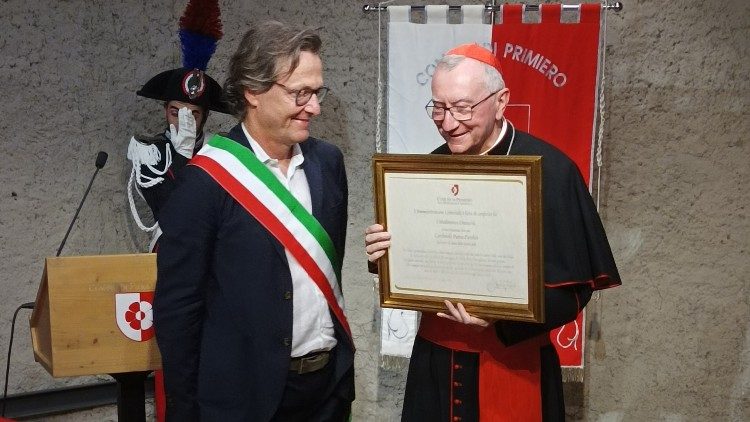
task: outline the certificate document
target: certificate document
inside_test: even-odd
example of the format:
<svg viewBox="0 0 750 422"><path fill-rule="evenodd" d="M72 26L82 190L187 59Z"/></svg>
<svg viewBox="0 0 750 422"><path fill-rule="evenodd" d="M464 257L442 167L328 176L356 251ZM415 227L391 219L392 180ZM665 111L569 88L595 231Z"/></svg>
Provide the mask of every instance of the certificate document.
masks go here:
<svg viewBox="0 0 750 422"><path fill-rule="evenodd" d="M543 305L541 278L541 220L540 157L463 157L424 155L386 155L375 156L376 212L379 221L391 234L391 246L379 266L381 285L381 305L435 312L445 310L444 299L464 304L468 311L481 316L534 321L540 321Z"/></svg>

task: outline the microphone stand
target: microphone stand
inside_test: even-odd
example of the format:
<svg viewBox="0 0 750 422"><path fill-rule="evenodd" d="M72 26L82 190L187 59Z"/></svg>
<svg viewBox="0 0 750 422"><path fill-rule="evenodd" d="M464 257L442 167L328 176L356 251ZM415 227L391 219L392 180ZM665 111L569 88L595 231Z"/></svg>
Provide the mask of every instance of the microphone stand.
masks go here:
<svg viewBox="0 0 750 422"><path fill-rule="evenodd" d="M68 237L91 188L98 172L106 163L108 156L107 152L101 151L97 154L95 165L96 169L90 181L72 220L57 251L55 257L59 257ZM19 306L16 310L13 317L6 364L5 379L2 401L2 406L0 410L0 417L4 417L6 409L8 385L9 377L10 361L14 335L14 330L17 314L22 309L29 309L33 310L35 307L35 302L27 302Z"/></svg>
<svg viewBox="0 0 750 422"><path fill-rule="evenodd" d="M92 176L72 220L59 247L55 256L59 257L64 246L75 222L84 203L95 179L97 175L99 170L105 165L108 156L106 152L100 151L97 156L96 163L96 170Z"/></svg>

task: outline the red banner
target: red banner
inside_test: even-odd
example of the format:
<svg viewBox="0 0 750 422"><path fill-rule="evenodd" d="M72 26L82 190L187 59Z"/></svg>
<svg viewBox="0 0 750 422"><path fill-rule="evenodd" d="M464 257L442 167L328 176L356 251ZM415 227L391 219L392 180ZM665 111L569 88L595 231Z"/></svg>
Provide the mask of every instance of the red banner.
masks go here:
<svg viewBox="0 0 750 422"><path fill-rule="evenodd" d="M523 22L523 5L502 5L502 23L493 26L492 41L496 55L501 61L504 80L510 91L510 103L505 116L518 127L554 145L568 155L577 165L588 185L590 180L596 109L601 5L597 4L581 4L578 22L562 23L562 4L544 4L540 6L539 22ZM551 341L556 345L563 366L583 366L583 316L579 313L578 320L551 332Z"/></svg>

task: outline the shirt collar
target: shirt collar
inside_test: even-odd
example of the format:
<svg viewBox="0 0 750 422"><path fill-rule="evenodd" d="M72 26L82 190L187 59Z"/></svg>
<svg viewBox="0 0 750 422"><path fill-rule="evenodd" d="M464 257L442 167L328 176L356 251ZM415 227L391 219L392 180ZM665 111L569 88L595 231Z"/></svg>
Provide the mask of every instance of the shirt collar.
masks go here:
<svg viewBox="0 0 750 422"><path fill-rule="evenodd" d="M257 158L264 164L270 161L276 162L279 160L272 159L255 139L250 135L245 126L244 123L240 123L244 134L248 140L251 147ZM294 144L292 147L292 155L290 163L290 168L296 167L302 164L304 158L299 144Z"/></svg>

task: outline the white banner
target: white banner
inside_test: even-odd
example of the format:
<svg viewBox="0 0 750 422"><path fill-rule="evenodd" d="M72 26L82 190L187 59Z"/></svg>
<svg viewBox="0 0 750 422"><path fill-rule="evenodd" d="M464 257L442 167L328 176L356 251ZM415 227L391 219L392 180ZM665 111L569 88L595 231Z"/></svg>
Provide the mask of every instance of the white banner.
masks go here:
<svg viewBox="0 0 750 422"><path fill-rule="evenodd" d="M424 108L431 98L431 81L435 68L435 64L446 51L459 44L475 42L490 49L491 37L491 25L481 23L485 7L481 5L462 6L463 24L447 24L448 6L426 6L427 23L410 23L410 6L388 6L389 17L388 38L388 114L387 152L392 153L428 153L443 143L434 123L428 117Z"/></svg>
<svg viewBox="0 0 750 422"><path fill-rule="evenodd" d="M431 99L431 81L436 63L446 51L460 44L475 42L491 50L491 25L483 23L484 5L462 6L462 24L447 24L448 6L425 6L426 23L410 23L411 6L391 6L387 7L389 13L388 42L388 117L387 153L429 153L444 142L431 119L426 115L425 106ZM383 308L381 316L381 354L409 358L417 328L417 312Z"/></svg>

